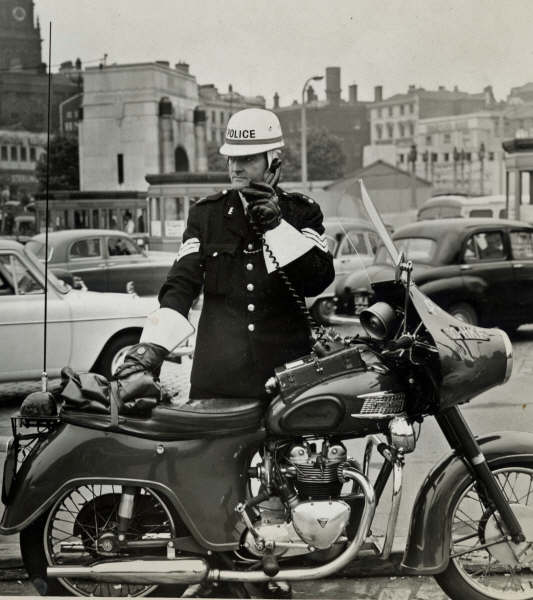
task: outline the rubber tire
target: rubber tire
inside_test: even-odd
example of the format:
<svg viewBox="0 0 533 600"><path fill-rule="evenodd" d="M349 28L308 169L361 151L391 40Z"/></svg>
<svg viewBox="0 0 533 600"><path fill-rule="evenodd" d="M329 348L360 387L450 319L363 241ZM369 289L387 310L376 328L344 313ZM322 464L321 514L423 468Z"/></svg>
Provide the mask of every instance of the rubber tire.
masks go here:
<svg viewBox="0 0 533 600"><path fill-rule="evenodd" d="M474 308L469 304L465 302L461 302L451 306L447 311L450 314L456 318L459 318L455 315L460 314L465 318L458 320L462 320L466 323L472 325L478 325L478 317L476 312Z"/></svg>
<svg viewBox="0 0 533 600"><path fill-rule="evenodd" d="M135 332L131 331L119 335L106 345L93 369L94 372L102 375L108 379L112 378L111 368L112 362L116 354L122 349L127 346L132 346L138 343L140 338L140 332Z"/></svg>
<svg viewBox="0 0 533 600"><path fill-rule="evenodd" d="M24 565L28 573L29 579L37 591L42 596L69 596L74 595L70 590L65 587L55 578L48 578L46 574L47 561L44 550L44 546L42 542L44 535L44 529L49 512L48 511L32 523L20 533L20 547ZM166 597L178 597L184 590L179 591L182 586L167 585L160 585L147 596Z"/></svg>
<svg viewBox="0 0 533 600"><path fill-rule="evenodd" d="M434 576L435 579L444 592L449 596L451 600L496 600L469 587L452 560L449 560L447 568L441 573ZM472 483L472 478L469 478L465 484L454 491L452 500L450 504L450 512L448 519L452 518L456 503L465 489ZM515 466L516 467L527 467L533 469L533 461L529 463L522 462L515 464L512 458L498 465L498 469Z"/></svg>

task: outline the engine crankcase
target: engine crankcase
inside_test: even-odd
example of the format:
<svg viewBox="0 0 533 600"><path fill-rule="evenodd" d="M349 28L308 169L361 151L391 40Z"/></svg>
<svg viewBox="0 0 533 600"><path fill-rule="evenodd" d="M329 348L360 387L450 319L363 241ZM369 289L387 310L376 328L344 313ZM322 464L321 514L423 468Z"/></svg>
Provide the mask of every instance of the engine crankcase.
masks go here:
<svg viewBox="0 0 533 600"><path fill-rule="evenodd" d="M322 501L315 501L303 502L297 505L292 511L292 517L295 530L302 539L311 546L318 549L326 549L332 546L343 533L350 518L350 508L348 504L341 500L324 500Z"/></svg>
<svg viewBox="0 0 533 600"><path fill-rule="evenodd" d="M284 557L301 555L310 553L311 551L307 544L302 544L302 539L296 532L292 522L284 523L268 524L257 526L256 530L269 546L273 546L275 555ZM257 547L254 537L249 530L245 536L244 547L251 553L260 557L264 555L265 550Z"/></svg>

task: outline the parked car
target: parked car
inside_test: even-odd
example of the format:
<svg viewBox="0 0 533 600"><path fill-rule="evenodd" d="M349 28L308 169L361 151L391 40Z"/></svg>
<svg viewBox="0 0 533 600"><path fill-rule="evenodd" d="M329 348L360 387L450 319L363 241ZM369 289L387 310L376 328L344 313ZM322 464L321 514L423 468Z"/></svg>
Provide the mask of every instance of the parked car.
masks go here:
<svg viewBox="0 0 533 600"><path fill-rule="evenodd" d="M104 292L125 292L129 282L133 282L134 291L140 295L156 295L164 281L176 255L168 252L157 252L152 255L140 247L130 235L116 230L74 229L49 233L48 261L51 268L56 274L65 279L65 271L72 278L81 278L89 290ZM44 261L45 256L45 234L38 234L27 243L27 247L40 259Z"/></svg>
<svg viewBox="0 0 533 600"><path fill-rule="evenodd" d="M130 294L103 293L75 290L48 271L48 301L47 362L46 369L50 378L59 376L61 368L68 365L79 371L95 371L109 377L120 362L129 347L138 342L146 315L158 307L157 299L153 297L140 298ZM0 381L34 380L39 378L43 369L44 307L44 296L45 279L43 265L27 247L13 241L0 240Z"/></svg>
<svg viewBox="0 0 533 600"><path fill-rule="evenodd" d="M533 322L533 227L523 222L493 218L477 219L449 219L422 221L407 225L397 230L392 237L396 246L414 263L413 278L422 291L445 310L464 322L486 326L499 326L511 331L522 324ZM394 268L384 247L379 247L374 263L366 269L366 273L356 272L348 276L337 289L338 311L342 313L357 314L372 302L372 291L369 283L389 279Z"/></svg>
<svg viewBox="0 0 533 600"><path fill-rule="evenodd" d="M456 194L442 194L429 199L419 208L417 216L417 220L422 220L459 217L472 218L474 217L479 218L491 217L502 218L507 218L506 203L505 195L494 195L488 196L472 197Z"/></svg>
<svg viewBox="0 0 533 600"><path fill-rule="evenodd" d="M313 317L320 323L326 323L335 310L334 296L336 288L347 275L355 270L372 263L377 244L378 237L372 224L368 221L362 219L341 217L337 217L324 220L325 234L329 249L334 258L335 276L334 282L318 296L307 299L307 304Z"/></svg>

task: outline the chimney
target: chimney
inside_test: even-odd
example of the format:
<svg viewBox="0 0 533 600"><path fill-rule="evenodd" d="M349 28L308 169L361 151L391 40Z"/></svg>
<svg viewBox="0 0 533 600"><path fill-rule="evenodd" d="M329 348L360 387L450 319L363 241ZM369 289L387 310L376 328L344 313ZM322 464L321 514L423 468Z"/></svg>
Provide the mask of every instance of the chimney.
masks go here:
<svg viewBox="0 0 533 600"><path fill-rule="evenodd" d="M228 92L229 94L233 93L233 88L232 84L229 84L228 87Z"/></svg>
<svg viewBox="0 0 533 600"><path fill-rule="evenodd" d="M163 60L158 60L157 59L156 64L167 67L170 67L170 65L169 61Z"/></svg>
<svg viewBox="0 0 533 600"><path fill-rule="evenodd" d="M416 88L417 87L413 84L410 84L408 87L408 93L411 94L415 92Z"/></svg>
<svg viewBox="0 0 533 600"><path fill-rule="evenodd" d="M274 109L278 109L279 107L279 95L276 91L273 97L273 107Z"/></svg>
<svg viewBox="0 0 533 600"><path fill-rule="evenodd" d="M488 106L493 104L496 102L495 99L493 91L492 85L487 85L484 89L484 96L485 104Z"/></svg>
<svg viewBox="0 0 533 600"><path fill-rule="evenodd" d="M438 87L438 91L445 91L446 89L444 85L439 85Z"/></svg>
<svg viewBox="0 0 533 600"><path fill-rule="evenodd" d="M307 88L307 97L306 101L307 103L311 103L314 99L315 97L314 90L311 84Z"/></svg>
<svg viewBox="0 0 533 600"><path fill-rule="evenodd" d="M78 57L75 62L75 66L76 70L81 71L82 67L82 62L80 58Z"/></svg>
<svg viewBox="0 0 533 600"><path fill-rule="evenodd" d="M455 85L453 89L454 92L459 92L459 89L457 85Z"/></svg>
<svg viewBox="0 0 533 600"><path fill-rule="evenodd" d="M337 104L340 102L341 87L340 84L340 67L326 67L326 99L328 103Z"/></svg>
<svg viewBox="0 0 533 600"><path fill-rule="evenodd" d="M374 101L377 102L381 102L383 99L383 86L379 85L381 86L375 86L374 89Z"/></svg>
<svg viewBox="0 0 533 600"><path fill-rule="evenodd" d="M358 88L357 84L353 84L348 87L349 92L349 103L353 104L357 103L358 99L357 97L358 93Z"/></svg>
<svg viewBox="0 0 533 600"><path fill-rule="evenodd" d="M185 74L189 74L189 64L181 61L175 64L175 69Z"/></svg>
<svg viewBox="0 0 533 600"><path fill-rule="evenodd" d="M69 60L61 63L59 71L62 72L66 71L70 71L73 69L73 65L72 61Z"/></svg>

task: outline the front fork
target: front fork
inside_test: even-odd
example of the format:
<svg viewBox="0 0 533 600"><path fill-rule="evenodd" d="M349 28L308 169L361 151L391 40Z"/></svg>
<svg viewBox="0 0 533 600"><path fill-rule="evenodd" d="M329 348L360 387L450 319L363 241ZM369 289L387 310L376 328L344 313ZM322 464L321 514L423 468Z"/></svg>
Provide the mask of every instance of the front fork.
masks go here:
<svg viewBox="0 0 533 600"><path fill-rule="evenodd" d="M525 542L525 537L519 522L510 507L509 502L491 470L488 465L479 445L458 407L452 407L438 415L436 419L441 429L452 449L465 458L470 466L476 479L483 487L487 500L492 503L500 515L514 543Z"/></svg>

